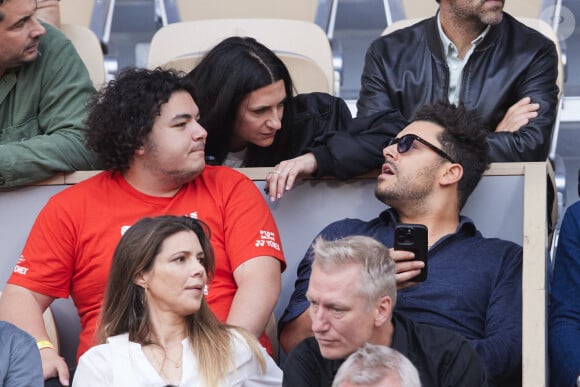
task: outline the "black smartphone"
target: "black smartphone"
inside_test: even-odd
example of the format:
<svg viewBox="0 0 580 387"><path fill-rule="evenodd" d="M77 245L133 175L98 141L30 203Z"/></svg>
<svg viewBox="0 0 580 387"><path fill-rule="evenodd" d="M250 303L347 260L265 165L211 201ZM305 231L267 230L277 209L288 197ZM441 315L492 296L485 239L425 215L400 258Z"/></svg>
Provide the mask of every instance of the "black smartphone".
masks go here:
<svg viewBox="0 0 580 387"><path fill-rule="evenodd" d="M410 280L417 282L422 282L426 280L428 271L427 266L428 240L428 231L426 226L421 224L398 224L395 229L394 249L397 250L412 251L415 255L414 260L422 260L425 264L419 275Z"/></svg>

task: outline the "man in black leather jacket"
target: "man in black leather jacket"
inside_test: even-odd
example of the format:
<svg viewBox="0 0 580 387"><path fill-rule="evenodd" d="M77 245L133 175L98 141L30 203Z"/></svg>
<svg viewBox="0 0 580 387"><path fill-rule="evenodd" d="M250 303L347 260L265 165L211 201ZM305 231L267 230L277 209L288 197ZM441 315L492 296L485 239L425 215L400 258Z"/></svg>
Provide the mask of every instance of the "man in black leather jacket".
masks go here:
<svg viewBox="0 0 580 387"><path fill-rule="evenodd" d="M525 161L544 161L547 157L557 108L558 90L556 83L558 68L557 52L553 43L540 33L523 25L508 14L502 12L504 1L464 0L441 0L439 14L407 28L396 31L374 41L368 50L361 81L362 85L358 102L358 116L366 116L382 110L394 110L393 123L391 129L393 136L404 127L396 123L411 120L417 110L424 104L444 99L465 104L466 108L476 110L489 132L490 155L493 162ZM446 46L441 39L448 40Z"/></svg>

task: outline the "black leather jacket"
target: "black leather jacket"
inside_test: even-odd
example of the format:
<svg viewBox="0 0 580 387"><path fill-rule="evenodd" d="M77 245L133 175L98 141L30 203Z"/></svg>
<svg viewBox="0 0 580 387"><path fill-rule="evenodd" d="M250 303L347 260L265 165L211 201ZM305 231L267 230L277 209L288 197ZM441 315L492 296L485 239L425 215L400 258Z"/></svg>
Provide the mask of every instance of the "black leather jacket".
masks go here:
<svg viewBox="0 0 580 387"><path fill-rule="evenodd" d="M558 98L558 88L556 84L558 69L557 52L553 43L540 33L523 25L508 14L504 13L502 22L491 27L484 39L475 49L463 71L460 98L467 108L476 110L482 122L489 131L490 157L493 162L524 161L543 161L547 158L553 126L555 121ZM375 40L367 51L358 106L358 116L364 116L387 109L395 110L394 122L410 121L420 106L427 103L448 99L449 72L438 30L436 17L432 17L407 28L399 30ZM540 105L538 116L516 132L494 132L510 106L527 96ZM391 135L398 133L404 126L391 125L389 129Z"/></svg>
<svg viewBox="0 0 580 387"><path fill-rule="evenodd" d="M384 160L382 153L382 145L387 138L385 126L393 120L385 118L392 112L382 111L366 117L353 118L347 104L341 99L325 93L308 93L289 98L284 107L284 113L281 128L276 134L272 145L264 148L253 145L248 146L245 167L262 167L273 166L281 161L296 157L311 151L317 160L317 170L314 176L334 176L340 179L351 178L380 167ZM209 164L215 164L218 158L206 151ZM404 125L402 121L396 125Z"/></svg>

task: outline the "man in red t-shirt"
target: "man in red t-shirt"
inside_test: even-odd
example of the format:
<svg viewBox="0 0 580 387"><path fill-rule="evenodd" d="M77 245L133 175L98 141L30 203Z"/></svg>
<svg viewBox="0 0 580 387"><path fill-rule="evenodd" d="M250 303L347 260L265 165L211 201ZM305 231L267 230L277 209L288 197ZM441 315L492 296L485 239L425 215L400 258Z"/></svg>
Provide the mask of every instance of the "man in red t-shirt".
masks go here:
<svg viewBox="0 0 580 387"><path fill-rule="evenodd" d="M282 271L285 266L278 230L265 201L253 183L243 175L227 167L205 167L204 148L207 132L197 121L199 112L186 83L172 71L131 69L125 71L105 89L92 108L88 121L88 145L99 155L107 170L52 197L37 218L18 262L0 300L0 320L7 320L27 331L45 347L48 336L42 321L42 313L55 298L72 297L78 309L82 329L77 357L96 343L95 333L113 252L124 231L141 218L167 214L192 216L204 221L211 228L211 241L216 257L216 272L207 294L208 303L219 319L230 324L244 327L261 339L265 347L269 346L264 329L279 297ZM49 345L41 350L44 378L58 376L62 384L68 385L69 373L65 362Z"/></svg>

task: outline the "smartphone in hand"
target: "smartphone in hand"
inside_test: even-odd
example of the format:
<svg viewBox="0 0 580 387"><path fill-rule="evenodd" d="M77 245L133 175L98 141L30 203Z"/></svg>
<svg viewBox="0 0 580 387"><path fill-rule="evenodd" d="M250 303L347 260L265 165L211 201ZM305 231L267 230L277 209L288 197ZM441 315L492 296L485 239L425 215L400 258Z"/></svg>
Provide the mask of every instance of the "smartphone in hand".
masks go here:
<svg viewBox="0 0 580 387"><path fill-rule="evenodd" d="M428 272L427 267L428 239L428 231L426 225L416 224L398 224L395 229L394 248L396 250L412 251L415 255L414 260L420 260L426 264L419 274L410 281L421 282L426 281Z"/></svg>

